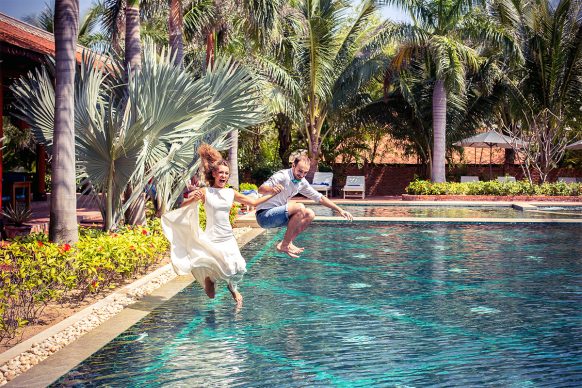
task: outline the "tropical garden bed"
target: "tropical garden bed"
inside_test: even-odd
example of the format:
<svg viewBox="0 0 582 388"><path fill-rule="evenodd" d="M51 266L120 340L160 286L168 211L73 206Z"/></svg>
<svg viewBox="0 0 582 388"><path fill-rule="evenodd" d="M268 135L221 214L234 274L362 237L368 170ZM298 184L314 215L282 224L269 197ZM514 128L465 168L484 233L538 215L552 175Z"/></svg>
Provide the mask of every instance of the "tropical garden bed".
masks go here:
<svg viewBox="0 0 582 388"><path fill-rule="evenodd" d="M114 233L91 229L82 229L79 242L74 245L50 243L45 234L36 233L8 242L2 242L0 248L0 345L5 349L58 321L100 298L106 296L109 292L154 269L167 262L166 253L168 249L168 242L161 232L159 220L154 220L144 227L125 227Z"/></svg>

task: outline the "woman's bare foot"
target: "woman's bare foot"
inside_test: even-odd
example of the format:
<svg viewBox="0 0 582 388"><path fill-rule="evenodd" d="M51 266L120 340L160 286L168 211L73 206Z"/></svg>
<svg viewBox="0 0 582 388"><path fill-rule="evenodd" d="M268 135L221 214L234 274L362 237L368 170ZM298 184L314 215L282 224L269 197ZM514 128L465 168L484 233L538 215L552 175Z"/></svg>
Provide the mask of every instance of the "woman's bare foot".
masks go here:
<svg viewBox="0 0 582 388"><path fill-rule="evenodd" d="M230 292L237 305L238 306L242 306L243 299L242 294L240 294L237 290L233 289L230 285L228 285L228 289Z"/></svg>
<svg viewBox="0 0 582 388"><path fill-rule="evenodd" d="M215 283L213 283L209 277L206 277L205 280L204 289L208 297L213 299L215 296Z"/></svg>
<svg viewBox="0 0 582 388"><path fill-rule="evenodd" d="M283 246L283 243L281 242L277 244L276 249L280 252L285 253L291 257L294 258L298 258L301 252L295 251L288 245L287 246Z"/></svg>

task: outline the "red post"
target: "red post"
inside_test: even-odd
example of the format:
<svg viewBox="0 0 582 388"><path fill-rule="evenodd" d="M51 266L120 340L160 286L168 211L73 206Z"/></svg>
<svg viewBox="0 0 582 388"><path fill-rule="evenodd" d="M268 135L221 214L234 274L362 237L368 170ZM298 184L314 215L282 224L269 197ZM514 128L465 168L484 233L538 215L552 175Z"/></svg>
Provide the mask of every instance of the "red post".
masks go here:
<svg viewBox="0 0 582 388"><path fill-rule="evenodd" d="M4 92L2 74L2 67L0 63L0 139L4 136L3 131L3 96ZM2 150L3 142L4 141L0 140L0 178L2 177L3 173L3 154ZM2 208L2 179L0 179L0 209Z"/></svg>
<svg viewBox="0 0 582 388"><path fill-rule="evenodd" d="M44 144L37 144L36 148L37 154L37 158L36 162L37 168L37 180L38 178L37 187L37 191L36 195L39 200L46 200L46 186L45 182L46 172L46 153Z"/></svg>

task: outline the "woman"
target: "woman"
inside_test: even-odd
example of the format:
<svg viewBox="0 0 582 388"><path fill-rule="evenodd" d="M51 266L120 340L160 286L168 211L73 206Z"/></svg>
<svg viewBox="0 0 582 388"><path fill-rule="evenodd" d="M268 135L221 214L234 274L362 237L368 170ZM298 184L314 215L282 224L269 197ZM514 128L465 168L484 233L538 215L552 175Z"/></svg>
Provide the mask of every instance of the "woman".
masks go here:
<svg viewBox="0 0 582 388"><path fill-rule="evenodd" d="M255 206L268 200L272 195L256 198L246 196L230 188L226 188L229 175L228 163L223 159L218 151L205 143L198 150L205 172L205 178L210 187L197 189L191 192L182 204L181 208L168 213L162 217L162 224L164 232L172 244L171 255L172 263L176 272L180 275L190 272L203 287L208 297L215 298L215 284L220 279L227 281L229 291L238 305L242 304L242 296L237 289L237 285L246 271L246 262L241 255L230 224L229 217L230 210L234 201L248 205ZM206 230L201 232L198 222L198 200L203 201L206 214Z"/></svg>

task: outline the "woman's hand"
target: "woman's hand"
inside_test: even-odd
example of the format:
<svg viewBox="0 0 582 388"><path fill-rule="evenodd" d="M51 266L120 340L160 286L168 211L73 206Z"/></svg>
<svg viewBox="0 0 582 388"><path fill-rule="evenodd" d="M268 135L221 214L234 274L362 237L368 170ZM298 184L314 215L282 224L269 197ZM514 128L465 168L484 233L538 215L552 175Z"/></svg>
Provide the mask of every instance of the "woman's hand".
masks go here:
<svg viewBox="0 0 582 388"><path fill-rule="evenodd" d="M188 198L189 200L194 201L202 200L203 196L202 190L198 189L195 190L189 193Z"/></svg>

